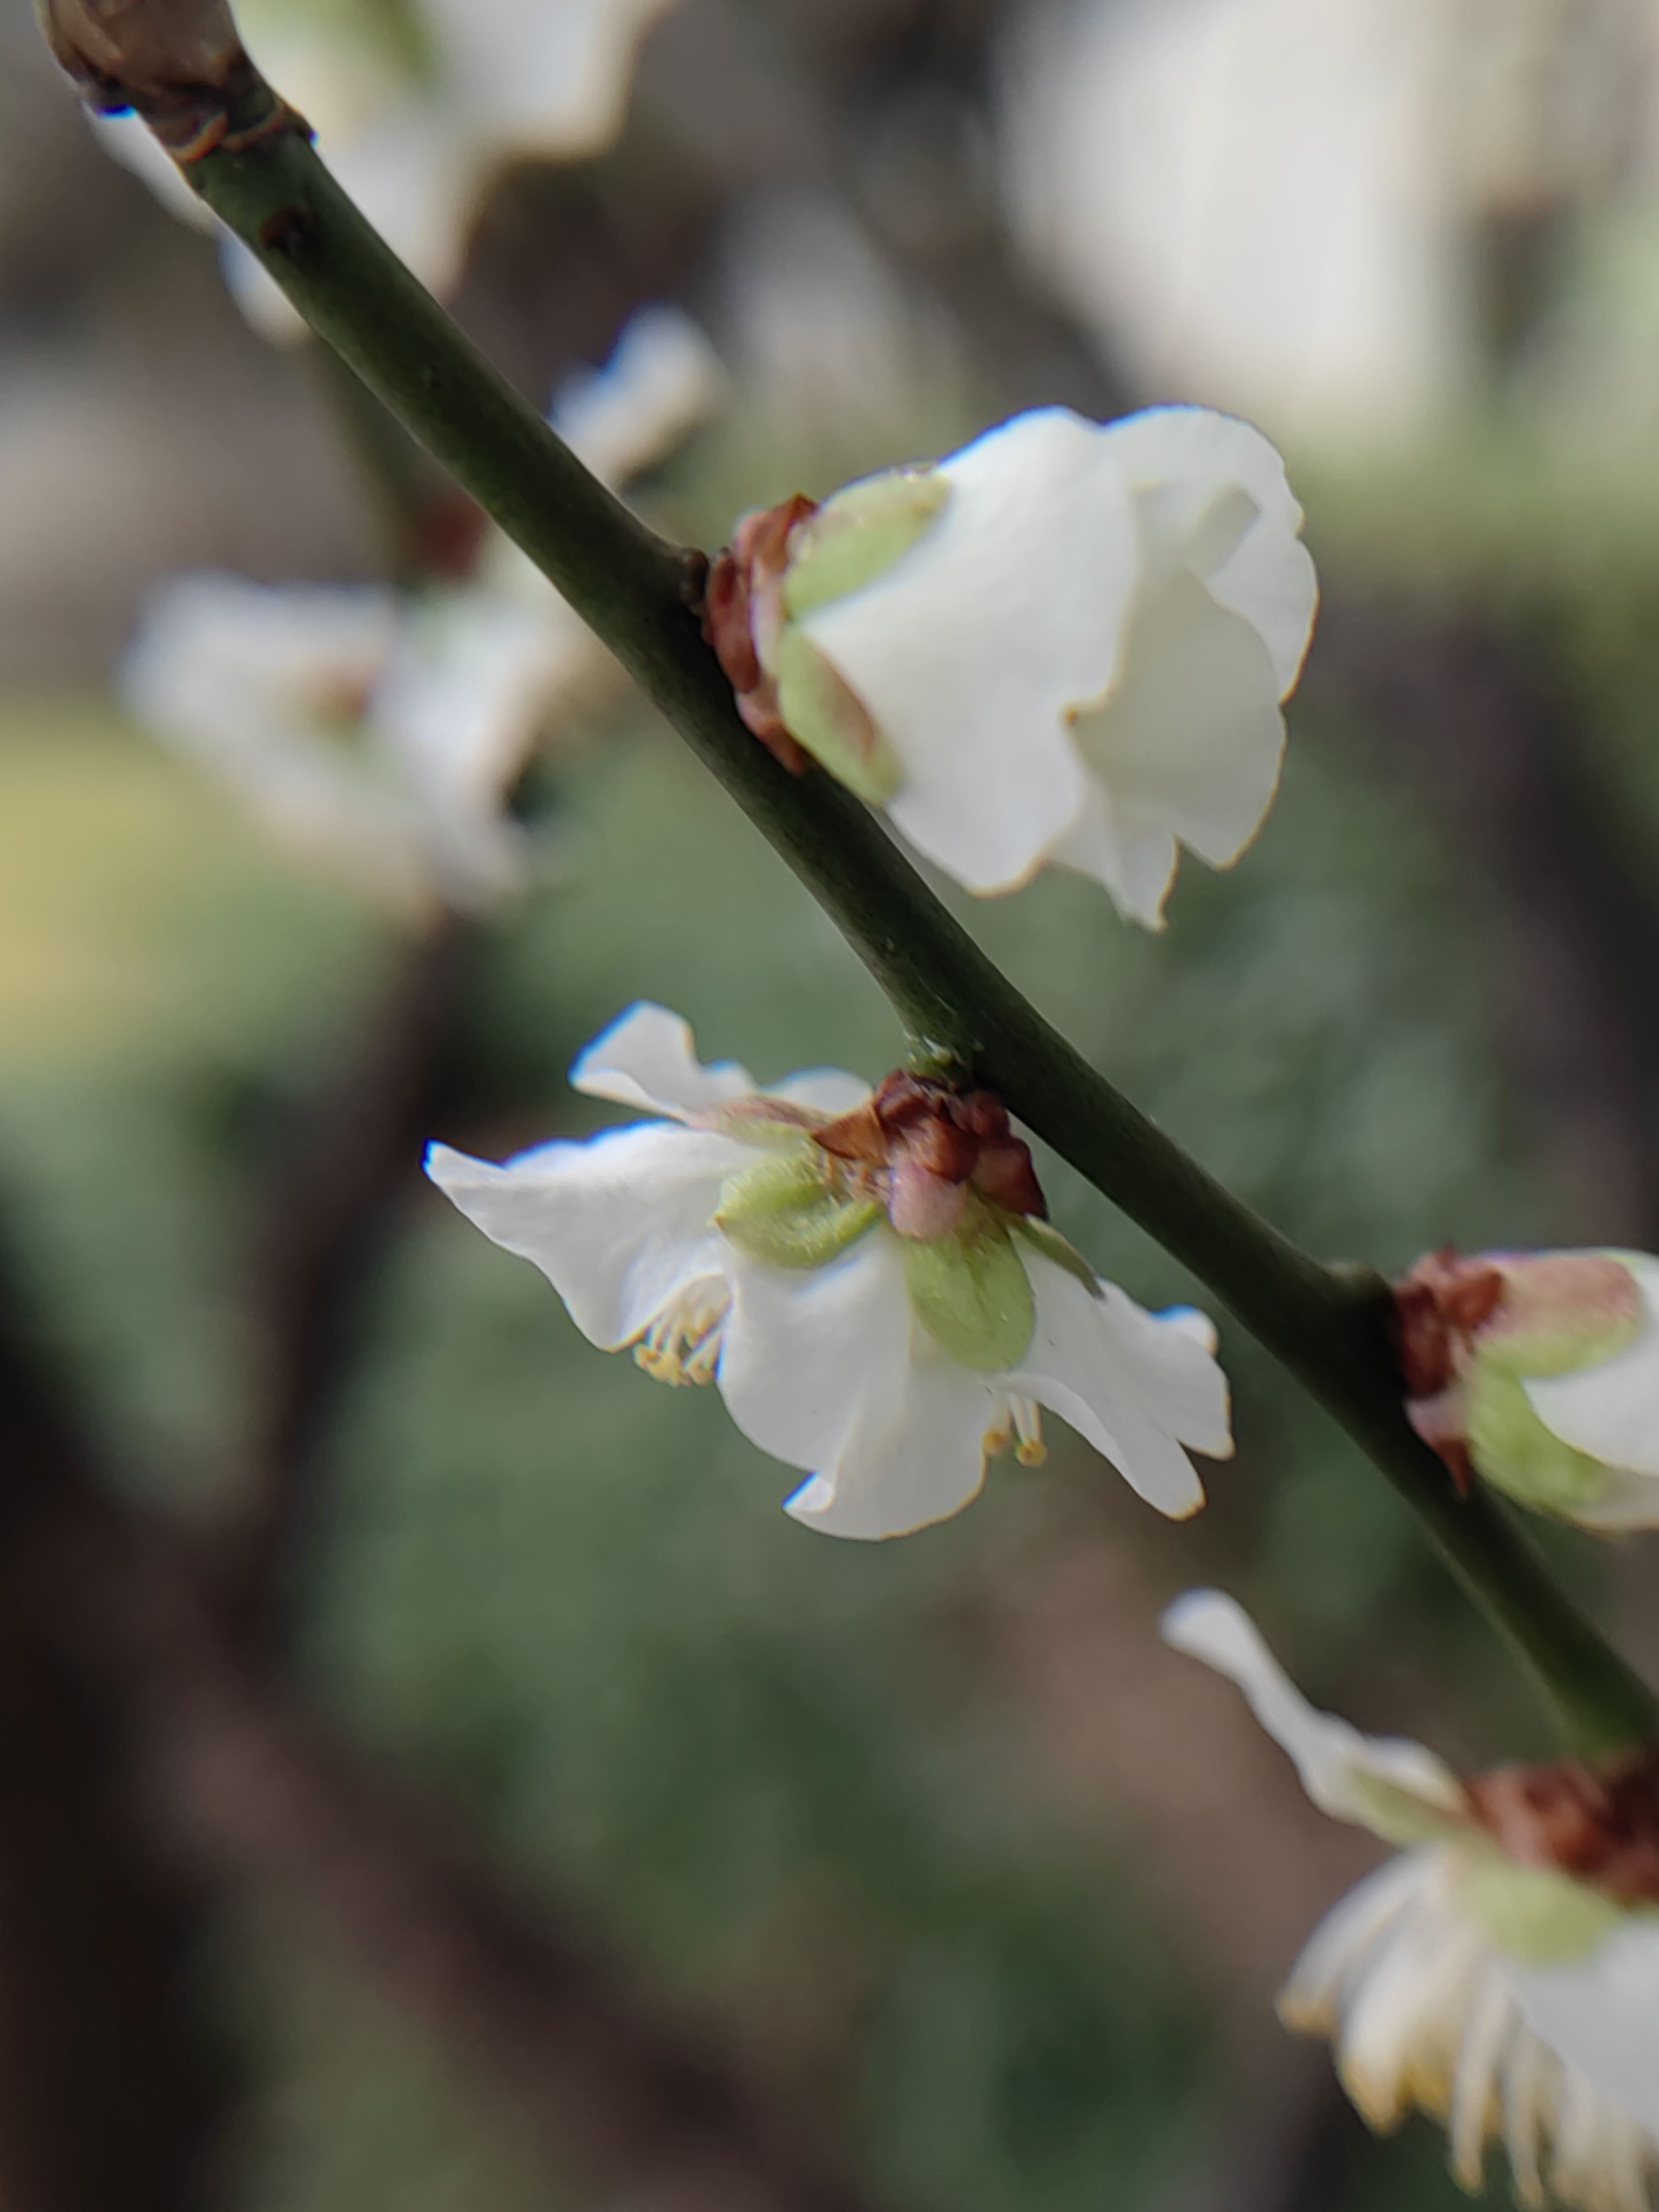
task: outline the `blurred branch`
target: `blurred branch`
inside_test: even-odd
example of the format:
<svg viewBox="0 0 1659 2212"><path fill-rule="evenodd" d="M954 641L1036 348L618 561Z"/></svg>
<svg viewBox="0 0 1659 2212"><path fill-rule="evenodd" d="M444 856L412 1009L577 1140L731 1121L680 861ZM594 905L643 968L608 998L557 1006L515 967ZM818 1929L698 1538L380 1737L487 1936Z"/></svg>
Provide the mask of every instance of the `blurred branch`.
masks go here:
<svg viewBox="0 0 1659 2212"><path fill-rule="evenodd" d="M438 1112L471 945L467 925L446 912L406 951L386 997L370 1016L362 1048L341 1076L306 1109L300 1133L270 1197L264 1248L252 1272L259 1288L262 1417L242 1480L233 1491L216 1530L216 1555L232 1613L259 1644L281 1643L291 1610L296 1572L316 1511L331 1421L356 1352L365 1299L392 1232L400 1197L417 1172L422 1145Z"/></svg>
<svg viewBox="0 0 1659 2212"><path fill-rule="evenodd" d="M516 2100L532 2130L561 2160L573 2158L674 2212L860 2212L860 2203L698 2037L632 1990L613 1964L545 1908L515 1900L428 1811L382 1782L285 1701L228 1621L198 1559L169 1525L120 1498L24 1325L15 1288L0 1280L0 1542L9 1604L0 1617L0 1714L20 1695L35 1729L52 1719L59 1681L81 1684L89 1747L117 1737L122 1754L100 1787L114 1800L123 1855L106 1866L94 1835L64 1838L65 1868L42 1850L18 1850L9 1801L0 1801L0 1937L21 1936L6 1963L39 1954L58 1986L6 1990L0 2034L33 2039L25 2063L0 2069L0 2193L29 2212L100 2212L112 2203L173 2209L198 2202L188 2177L202 2153L167 2156L203 2113L172 2027L191 1995L179 1975L132 1974L137 2001L88 2025L85 1986L64 1961L102 1931L107 1948L94 2002L149 1961L142 1931L124 1920L134 1894L264 1887L337 1950L387 2000ZM37 2189L25 2179L35 2141L77 2164L66 2186ZM23 1620L50 1651L49 1668L14 1676L6 1644ZM87 1927L42 1909L68 1875ZM11 2166L13 2130L27 2138Z"/></svg>
<svg viewBox="0 0 1659 2212"><path fill-rule="evenodd" d="M1482 1495L1457 1498L1439 1462L1409 1429L1387 1334L1387 1289L1371 1273L1324 1268L1255 1216L1099 1076L999 974L860 805L823 774L792 778L749 737L687 604L697 565L654 537L607 493L474 349L360 216L295 129L271 126L285 112L268 89L227 118L227 137L186 169L193 185L259 257L302 313L564 592L826 908L926 1049L951 1056L1195 1273L1340 1421L1406 1498L1466 1584L1534 1672L1574 1749L1595 1753L1659 1733L1655 1697L1556 1587L1498 1510Z"/></svg>

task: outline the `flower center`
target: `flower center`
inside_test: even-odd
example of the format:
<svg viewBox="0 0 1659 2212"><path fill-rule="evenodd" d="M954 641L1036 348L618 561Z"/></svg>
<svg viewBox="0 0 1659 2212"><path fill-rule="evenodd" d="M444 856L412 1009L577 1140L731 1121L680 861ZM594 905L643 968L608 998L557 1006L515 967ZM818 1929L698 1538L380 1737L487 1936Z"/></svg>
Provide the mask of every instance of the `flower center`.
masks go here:
<svg viewBox="0 0 1659 2212"><path fill-rule="evenodd" d="M1012 1443L1017 1462L1030 1468L1043 1464L1048 1454L1042 1435L1041 1409L1034 1399L1014 1394L1000 1394L991 1425L983 1434L982 1448L988 1458L998 1456Z"/></svg>
<svg viewBox="0 0 1659 2212"><path fill-rule="evenodd" d="M715 1377L731 1299L725 1280L718 1275L702 1277L684 1285L662 1307L634 1346L635 1361L653 1378L673 1386L707 1385Z"/></svg>
<svg viewBox="0 0 1659 2212"><path fill-rule="evenodd" d="M898 1072L888 1076L863 1105L814 1132L814 1140L823 1152L880 1178L890 1221L902 1237L934 1242L957 1231L970 1188L1008 1215L1044 1218L1048 1210L1026 1144L1012 1134L1002 1101L989 1091L961 1091L937 1079Z"/></svg>
<svg viewBox="0 0 1659 2212"><path fill-rule="evenodd" d="M1549 1869L1571 1877L1627 1905L1659 1904L1659 1752L1644 1751L1593 1764L1574 1760L1493 1769L1467 1779L1465 1788L1475 1819L1508 1857L1523 1866Z"/></svg>

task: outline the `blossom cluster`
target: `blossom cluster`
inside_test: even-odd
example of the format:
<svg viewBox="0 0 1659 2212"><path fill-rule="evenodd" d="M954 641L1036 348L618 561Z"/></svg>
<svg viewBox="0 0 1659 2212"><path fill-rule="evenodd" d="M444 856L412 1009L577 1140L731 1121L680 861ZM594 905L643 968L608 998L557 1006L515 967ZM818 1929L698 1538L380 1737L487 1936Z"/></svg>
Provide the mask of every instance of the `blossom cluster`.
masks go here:
<svg viewBox="0 0 1659 2212"><path fill-rule="evenodd" d="M1455 2179L1478 2191L1489 2142L1502 2144L1519 2199L1531 2208L1553 2198L1582 2212L1646 2212L1659 2171L1659 1751L1638 1752L1593 1769L1576 1762L1458 1778L1426 1748L1407 1740L1372 1738L1308 1705L1284 1675L1237 1603L1216 1590L1190 1592L1165 1614L1165 1639L1237 1681L1261 1723L1291 1757L1311 1800L1330 1816L1368 1828L1396 1853L1331 1910L1295 1965L1279 2004L1287 2026L1331 2039L1348 2094L1373 2127L1389 2129L1419 2107L1447 2126Z"/></svg>

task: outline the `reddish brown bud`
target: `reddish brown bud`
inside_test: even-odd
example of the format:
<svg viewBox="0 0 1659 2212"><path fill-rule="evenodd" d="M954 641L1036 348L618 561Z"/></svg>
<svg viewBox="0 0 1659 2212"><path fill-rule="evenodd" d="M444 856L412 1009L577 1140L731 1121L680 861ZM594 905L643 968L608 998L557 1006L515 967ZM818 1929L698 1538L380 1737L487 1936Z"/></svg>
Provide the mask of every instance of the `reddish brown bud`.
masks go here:
<svg viewBox="0 0 1659 2212"><path fill-rule="evenodd" d="M710 564L700 608L702 633L733 689L743 722L793 774L803 774L811 764L810 757L787 731L779 708L775 681L766 667L781 623L781 589L790 535L797 524L816 510L816 503L801 493L773 507L745 514L736 527L732 546L720 552Z"/></svg>
<svg viewBox="0 0 1659 2212"><path fill-rule="evenodd" d="M1595 1887L1625 1905L1659 1905L1659 1753L1647 1750L1592 1766L1577 1761L1499 1768L1470 1778L1464 1786L1475 1818L1510 1858L1522 1864L1550 1869Z"/></svg>
<svg viewBox="0 0 1659 2212"><path fill-rule="evenodd" d="M1476 1328L1491 1317L1503 1299L1505 1282L1501 1269L1489 1259L1465 1259L1451 1246L1422 1256L1396 1286L1395 1297L1395 1340L1408 1396L1426 1399L1446 1389L1455 1378L1461 1364L1461 1352Z"/></svg>
<svg viewBox="0 0 1659 2212"><path fill-rule="evenodd" d="M888 1138L873 1098L817 1129L814 1139L822 1149L837 1158L866 1164L885 1164L888 1158Z"/></svg>
<svg viewBox="0 0 1659 2212"><path fill-rule="evenodd" d="M52 52L89 106L106 113L131 108L138 113L175 160L186 164L222 144L241 147L281 130L306 128L264 82L245 54L226 0L37 0L37 13Z"/></svg>
<svg viewBox="0 0 1659 2212"><path fill-rule="evenodd" d="M995 1204L1017 1215L1047 1218L1047 1207L1028 1146L1021 1140L1008 1137L982 1147L971 1177L975 1187Z"/></svg>
<svg viewBox="0 0 1659 2212"><path fill-rule="evenodd" d="M1013 1214L1046 1218L1047 1207L1026 1144L1010 1132L1006 1110L1000 1098L989 1091L959 1092L940 1081L899 1071L886 1077L868 1101L815 1132L817 1144L836 1158L860 1164L874 1175L886 1170L889 1218L901 1234L929 1238L949 1233L961 1217L964 1189L970 1184L992 1203Z"/></svg>

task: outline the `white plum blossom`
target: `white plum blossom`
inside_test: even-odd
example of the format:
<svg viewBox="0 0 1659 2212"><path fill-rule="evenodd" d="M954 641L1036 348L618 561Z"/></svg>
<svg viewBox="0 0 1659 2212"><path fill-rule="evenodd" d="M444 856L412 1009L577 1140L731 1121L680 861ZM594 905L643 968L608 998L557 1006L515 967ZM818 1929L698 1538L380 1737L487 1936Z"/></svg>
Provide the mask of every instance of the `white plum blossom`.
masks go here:
<svg viewBox="0 0 1659 2212"><path fill-rule="evenodd" d="M1214 867L1230 866L1255 834L1277 789L1285 738L1281 702L1296 684L1310 639L1317 587L1279 456L1249 424L1202 409L1170 406L1100 426L1059 407L1019 415L932 466L890 471L847 488L815 509L800 500L740 528L736 554L710 578L709 633L758 734L785 732L887 815L912 847L978 894L1012 890L1050 861L1097 878L1130 918L1158 927L1182 844Z"/></svg>
<svg viewBox="0 0 1659 2212"><path fill-rule="evenodd" d="M433 592L411 600L386 588L263 585L223 572L198 572L167 579L149 592L120 677L124 698L138 720L173 750L235 787L280 839L325 860L398 910L421 909L434 893L456 907L479 910L524 886L532 855L526 833L502 812L503 794L537 736L550 701L576 690L587 673L583 627L550 590L543 610L476 588Z"/></svg>
<svg viewBox="0 0 1659 2212"><path fill-rule="evenodd" d="M1648 2212L1659 2162L1659 1802L1652 1755L1636 1754L1601 1778L1584 1767L1504 1770L1462 1782L1419 1744L1367 1736L1307 1705L1278 1667L1241 1607L1218 1591L1198 1590L1180 1598L1164 1616L1164 1639L1237 1681L1262 1723L1295 1761L1307 1792L1321 1809L1405 1847L1335 1905L1306 1945L1279 2002L1286 2025L1332 2040L1344 2086L1370 2125L1387 2130L1419 2107L1447 2126L1453 2174L1467 2190L1480 2190L1488 2142L1502 2144L1522 2203L1537 2208L1553 2200L1583 2212ZM1632 1827L1632 1798L1643 1807L1642 1823Z"/></svg>
<svg viewBox="0 0 1659 2212"><path fill-rule="evenodd" d="M1522 1504L1605 1533L1659 1526L1659 1260L1632 1251L1560 1251L1468 1255L1439 1251L1419 1261L1395 1289L1397 1322L1410 1419L1463 1482L1473 1473Z"/></svg>
<svg viewBox="0 0 1659 2212"><path fill-rule="evenodd" d="M535 842L504 811L510 787L549 722L607 704L624 682L618 665L558 592L500 532L487 531L471 579L404 593L380 586L267 586L219 571L173 576L150 591L119 675L121 691L133 714L164 744L234 787L278 838L332 865L400 914L424 914L433 899L479 912L525 888L538 863ZM659 462L720 400L723 374L703 334L676 309L655 306L632 319L607 364L569 382L556 398L551 419L580 457L605 477L621 481Z"/></svg>
<svg viewBox="0 0 1659 2212"><path fill-rule="evenodd" d="M795 1518L832 1534L873 1540L906 1532L956 1513L981 1488L987 1457L1014 1443L1024 1462L1042 1457L1040 1407L1059 1413L1159 1510L1182 1516L1203 1502L1187 1447L1218 1457L1231 1452L1226 1392L1208 1322L1187 1309L1155 1317L1093 1274L1055 1233L988 1194L1034 1193L1028 1154L986 1093L961 1097L902 1077L877 1091L846 1073L814 1069L763 1091L734 1063L698 1064L686 1023L659 1006L638 1004L582 1054L570 1073L577 1090L645 1109L653 1116L580 1141L554 1140L497 1166L434 1144L427 1171L469 1220L548 1276L585 1336L606 1350L631 1346L647 1372L672 1382L715 1382L736 1424L757 1446L806 1474L786 1504ZM901 1234L894 1213L925 1234Z"/></svg>
<svg viewBox="0 0 1659 2212"><path fill-rule="evenodd" d="M466 242L489 184L511 159L576 160L602 150L621 130L639 42L672 0L398 0L398 4L296 7L291 0L240 0L237 22L252 57L271 83L310 123L331 170L380 233L431 289L447 293L459 277ZM221 229L143 124L130 115L100 118L96 127L112 154L137 173L173 213L204 229ZM222 229L226 282L249 320L269 338L289 342L306 335L306 326L248 249Z"/></svg>

